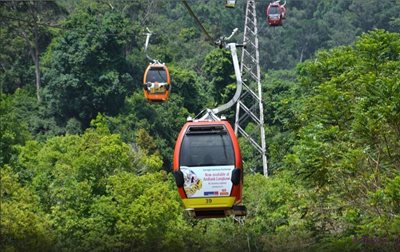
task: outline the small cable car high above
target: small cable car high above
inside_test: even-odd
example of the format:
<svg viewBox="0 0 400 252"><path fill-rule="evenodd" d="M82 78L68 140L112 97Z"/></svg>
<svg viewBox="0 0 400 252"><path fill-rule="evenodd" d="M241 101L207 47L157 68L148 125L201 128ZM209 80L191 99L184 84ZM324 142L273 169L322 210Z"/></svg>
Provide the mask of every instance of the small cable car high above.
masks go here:
<svg viewBox="0 0 400 252"><path fill-rule="evenodd" d="M267 21L268 25L271 26L282 26L283 22L283 18L284 20L286 17L286 7L285 9L286 1L281 6L280 1L277 1L270 3L266 9Z"/></svg>
<svg viewBox="0 0 400 252"><path fill-rule="evenodd" d="M234 8L236 3L236 0L225 0L225 7L228 8Z"/></svg>
<svg viewBox="0 0 400 252"><path fill-rule="evenodd" d="M185 207L194 218L204 218L225 217L229 215L240 216L246 216L246 208L242 204L243 173L242 160L237 138L230 124L223 118L219 118L217 114L235 105L241 94L242 88L242 81L236 47L244 46L233 43L225 45L231 52L237 83L236 93L232 99L226 103L214 109L207 109L207 111L200 119L196 120L189 118L187 123L183 127L180 132L175 146L173 166L174 175L179 194L183 202ZM218 43L220 47L225 47L224 41L230 39L237 30L236 28L229 38L222 38Z"/></svg>
<svg viewBox="0 0 400 252"><path fill-rule="evenodd" d="M147 100L151 102L164 102L168 99L171 88L171 84L169 72L167 67L164 63L160 63L159 61L148 56L147 51L149 41L152 34L150 30L147 28L148 31L146 39L145 48L146 57L151 61L145 71L143 81L144 95Z"/></svg>

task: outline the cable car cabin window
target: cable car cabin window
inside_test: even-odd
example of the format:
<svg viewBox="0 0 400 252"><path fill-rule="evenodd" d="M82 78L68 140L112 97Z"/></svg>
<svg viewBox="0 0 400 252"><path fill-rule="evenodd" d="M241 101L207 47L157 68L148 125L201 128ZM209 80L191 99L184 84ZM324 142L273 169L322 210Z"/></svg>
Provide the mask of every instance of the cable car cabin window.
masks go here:
<svg viewBox="0 0 400 252"><path fill-rule="evenodd" d="M209 130L201 131L201 127L190 127L183 140L181 148L180 161L180 166L187 166L191 167L196 166L204 166L227 165L234 165L235 161L233 146L231 139L225 128L221 126L217 126L220 130Z"/></svg>
<svg viewBox="0 0 400 252"><path fill-rule="evenodd" d="M279 11L279 7L275 6L271 6L269 12L270 15L279 14L280 14Z"/></svg>
<svg viewBox="0 0 400 252"><path fill-rule="evenodd" d="M155 82L162 83L166 83L167 81L167 74L164 68L150 68L147 74L146 78L146 82L150 82L154 83Z"/></svg>

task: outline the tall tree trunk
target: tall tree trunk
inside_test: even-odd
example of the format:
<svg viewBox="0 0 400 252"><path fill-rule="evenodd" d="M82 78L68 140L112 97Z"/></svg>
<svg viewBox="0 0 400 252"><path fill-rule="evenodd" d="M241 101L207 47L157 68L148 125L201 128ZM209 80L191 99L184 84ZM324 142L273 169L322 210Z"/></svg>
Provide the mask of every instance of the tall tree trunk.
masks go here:
<svg viewBox="0 0 400 252"><path fill-rule="evenodd" d="M34 34L34 44L32 50L31 48L31 53L35 66L36 92L37 98L38 103L41 103L42 100L40 95L41 83L40 65L39 58L39 48L38 37L37 26L35 26L33 36Z"/></svg>

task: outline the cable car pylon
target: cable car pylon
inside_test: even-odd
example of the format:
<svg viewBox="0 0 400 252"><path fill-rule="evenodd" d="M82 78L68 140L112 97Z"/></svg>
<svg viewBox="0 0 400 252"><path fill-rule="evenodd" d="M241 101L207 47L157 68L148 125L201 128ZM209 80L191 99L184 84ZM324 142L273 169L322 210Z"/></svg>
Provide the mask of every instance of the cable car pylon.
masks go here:
<svg viewBox="0 0 400 252"><path fill-rule="evenodd" d="M242 83L243 91L239 99L236 104L235 127L235 134L244 136L261 155L264 176L268 176L268 171L264 123L262 96L262 90L260 78L259 52L258 41L257 17L256 12L256 0L247 0L243 41L246 46L242 51L240 68L243 80ZM250 122L257 126L253 130L249 131L246 127Z"/></svg>

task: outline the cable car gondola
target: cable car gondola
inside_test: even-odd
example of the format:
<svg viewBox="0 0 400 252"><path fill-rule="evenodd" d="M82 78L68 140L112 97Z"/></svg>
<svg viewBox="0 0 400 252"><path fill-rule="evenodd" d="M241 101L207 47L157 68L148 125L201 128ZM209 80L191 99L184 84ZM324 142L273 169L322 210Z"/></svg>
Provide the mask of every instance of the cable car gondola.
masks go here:
<svg viewBox="0 0 400 252"><path fill-rule="evenodd" d="M236 3L236 0L225 0L225 7L228 8L234 8Z"/></svg>
<svg viewBox="0 0 400 252"><path fill-rule="evenodd" d="M145 98L149 101L154 102L163 102L168 99L171 88L171 84L170 77L168 69L165 64L157 63L150 63L147 68L144 74L143 85Z"/></svg>
<svg viewBox="0 0 400 252"><path fill-rule="evenodd" d="M205 218L224 217L233 214L237 216L246 216L245 206L241 205L242 197L243 178L242 161L238 141L230 124L226 121L190 121L185 124L181 130L176 143L174 154L173 170L179 194L185 207L193 217L200 218Z"/></svg>
<svg viewBox="0 0 400 252"><path fill-rule="evenodd" d="M281 1L276 1L271 3L270 3L266 9L267 21L268 25L271 26L281 26L283 23L283 19L287 18L286 17L286 7L285 9L286 1L282 6L279 2Z"/></svg>

